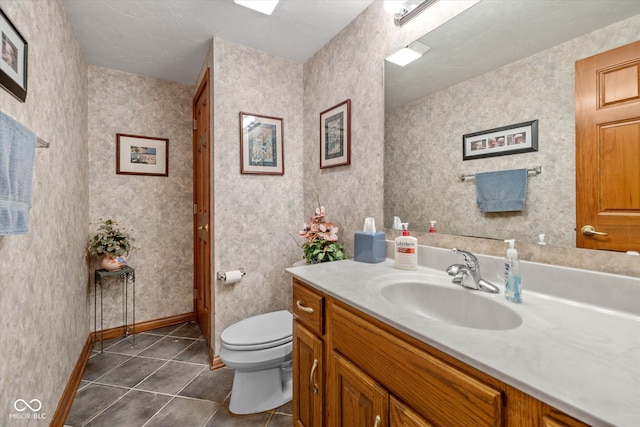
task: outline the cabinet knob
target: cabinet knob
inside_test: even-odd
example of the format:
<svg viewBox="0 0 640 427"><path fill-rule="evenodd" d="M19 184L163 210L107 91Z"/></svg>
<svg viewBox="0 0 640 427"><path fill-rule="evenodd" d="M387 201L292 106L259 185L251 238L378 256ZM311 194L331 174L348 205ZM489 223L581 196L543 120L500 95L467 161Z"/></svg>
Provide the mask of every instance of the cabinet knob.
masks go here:
<svg viewBox="0 0 640 427"><path fill-rule="evenodd" d="M381 422L381 417L378 415L376 415L374 426L375 427L379 427Z"/></svg>

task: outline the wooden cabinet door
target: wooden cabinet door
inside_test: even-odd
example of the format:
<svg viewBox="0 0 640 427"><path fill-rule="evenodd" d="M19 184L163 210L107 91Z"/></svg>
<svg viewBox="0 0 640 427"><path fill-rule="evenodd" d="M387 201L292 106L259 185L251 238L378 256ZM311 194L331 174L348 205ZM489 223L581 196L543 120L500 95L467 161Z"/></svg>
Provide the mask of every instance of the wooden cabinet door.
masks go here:
<svg viewBox="0 0 640 427"><path fill-rule="evenodd" d="M324 350L324 344L322 340L303 326L295 319L293 330L293 416L295 427L319 427L323 426L324 362L323 358Z"/></svg>
<svg viewBox="0 0 640 427"><path fill-rule="evenodd" d="M389 414L390 422L389 427L436 427L410 408L398 400L394 396L390 396L390 409Z"/></svg>
<svg viewBox="0 0 640 427"><path fill-rule="evenodd" d="M375 381L341 355L334 352L331 358L331 377L329 381L329 398L332 403L328 412L328 425L335 427L382 427L388 425L388 415L389 395L387 391Z"/></svg>

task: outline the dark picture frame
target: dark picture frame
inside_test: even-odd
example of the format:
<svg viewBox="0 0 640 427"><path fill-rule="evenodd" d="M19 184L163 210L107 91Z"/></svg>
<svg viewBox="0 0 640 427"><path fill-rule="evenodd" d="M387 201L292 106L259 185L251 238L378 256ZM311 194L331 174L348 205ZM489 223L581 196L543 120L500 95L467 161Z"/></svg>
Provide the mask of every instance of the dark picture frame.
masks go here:
<svg viewBox="0 0 640 427"><path fill-rule="evenodd" d="M320 169L344 165L349 165L351 162L351 100L348 99L320 113Z"/></svg>
<svg viewBox="0 0 640 427"><path fill-rule="evenodd" d="M0 84L10 93L22 102L25 102L27 93L28 44L22 35L16 28L0 8Z"/></svg>
<svg viewBox="0 0 640 427"><path fill-rule="evenodd" d="M525 122L511 125L468 134L463 135L462 141L463 147L463 160L467 160L538 151L538 120Z"/></svg>
<svg viewBox="0 0 640 427"><path fill-rule="evenodd" d="M240 112L240 170L242 174L284 175L284 148L283 119L281 118L244 112Z"/></svg>
<svg viewBox="0 0 640 427"><path fill-rule="evenodd" d="M169 139L117 133L116 136L116 174L133 175L164 176L168 176L169 158L169 153L168 149Z"/></svg>

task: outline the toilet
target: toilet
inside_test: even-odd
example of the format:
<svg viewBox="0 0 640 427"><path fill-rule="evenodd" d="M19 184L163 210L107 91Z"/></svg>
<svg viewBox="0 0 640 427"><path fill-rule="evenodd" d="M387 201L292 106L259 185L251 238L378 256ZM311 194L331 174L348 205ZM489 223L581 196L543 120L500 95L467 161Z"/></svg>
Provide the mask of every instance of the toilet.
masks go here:
<svg viewBox="0 0 640 427"><path fill-rule="evenodd" d="M287 309L249 317L226 328L221 335L221 346L219 357L226 366L235 370L229 409L233 414L249 414L261 412L276 408L292 400L292 315Z"/></svg>

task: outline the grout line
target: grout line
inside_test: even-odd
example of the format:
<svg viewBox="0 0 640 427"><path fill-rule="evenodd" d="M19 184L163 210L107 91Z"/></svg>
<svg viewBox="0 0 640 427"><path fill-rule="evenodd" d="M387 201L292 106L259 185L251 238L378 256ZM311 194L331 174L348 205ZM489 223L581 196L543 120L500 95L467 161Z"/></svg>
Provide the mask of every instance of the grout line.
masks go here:
<svg viewBox="0 0 640 427"><path fill-rule="evenodd" d="M162 411L172 402L177 398L214 403L217 407L213 413L203 425L206 426L221 409L225 407L224 402L230 397L230 392L226 395L225 399L221 402L186 396L180 396L180 393L194 381L201 374L209 368L208 362L202 363L178 360L174 359L205 338L201 336L197 338L189 337L182 337L178 335L169 335L177 332L188 323L186 323L181 326L168 333L162 334L154 334L152 330L138 333L161 337L158 340L145 347L140 349L138 353L134 355L107 350L127 339L129 337L124 337L105 348L105 352L111 355L126 356L128 357L114 367L93 380L82 379L85 384L76 391L82 390L91 385L97 385L105 387L111 387L126 390L124 394L109 404L82 424L84 426L91 422L108 410L121 400L129 397L134 392L151 393L170 397L167 403L160 408L155 414L145 421L144 426L148 425ZM200 366L200 368L191 379L187 381L183 387L174 394L136 388L154 374L160 369L166 366L170 362L175 362L189 365ZM99 381L104 377L117 369L134 358L152 359L164 362L152 372L132 387L114 384L109 384ZM173 339L194 341L170 359L140 355L141 353L153 346L158 344L166 338L165 343ZM267 425L271 421L276 411L272 410L267 420ZM92 350L95 354L90 357L100 357L99 352Z"/></svg>
<svg viewBox="0 0 640 427"><path fill-rule="evenodd" d="M164 405L151 417L144 423L142 427L146 426L149 422L155 418L159 413L173 401L177 398L180 397L179 394L182 391L201 374L206 367L202 367L202 369L197 372L185 385L174 394L168 394L173 397ZM164 366L170 362L168 362L163 365ZM160 394L166 394L164 393L157 393Z"/></svg>
<svg viewBox="0 0 640 427"><path fill-rule="evenodd" d="M146 426L166 407L175 399L175 396L172 397L172 398L168 400L168 402L164 405L141 426L141 427L145 427Z"/></svg>

